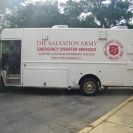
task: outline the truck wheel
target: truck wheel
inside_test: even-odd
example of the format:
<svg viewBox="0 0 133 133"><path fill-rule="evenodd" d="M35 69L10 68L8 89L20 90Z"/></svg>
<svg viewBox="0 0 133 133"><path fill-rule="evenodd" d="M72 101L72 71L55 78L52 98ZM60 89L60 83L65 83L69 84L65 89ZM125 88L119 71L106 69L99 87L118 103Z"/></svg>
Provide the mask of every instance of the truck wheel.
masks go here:
<svg viewBox="0 0 133 133"><path fill-rule="evenodd" d="M82 81L80 86L82 94L86 95L87 96L94 96L98 94L99 90L98 81L92 78L87 78Z"/></svg>

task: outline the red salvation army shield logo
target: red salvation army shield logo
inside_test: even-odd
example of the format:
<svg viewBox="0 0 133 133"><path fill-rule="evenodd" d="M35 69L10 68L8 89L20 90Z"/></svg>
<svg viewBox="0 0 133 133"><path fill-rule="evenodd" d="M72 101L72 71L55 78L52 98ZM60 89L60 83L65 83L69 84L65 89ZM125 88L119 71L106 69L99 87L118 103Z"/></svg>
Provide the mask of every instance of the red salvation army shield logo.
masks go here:
<svg viewBox="0 0 133 133"><path fill-rule="evenodd" d="M118 54L118 50L119 52L118 48L119 50L118 46L114 45L110 45L109 48L109 53L113 55L113 56Z"/></svg>
<svg viewBox="0 0 133 133"><path fill-rule="evenodd" d="M124 50L123 46L122 45L119 41L114 40L110 40L112 41L107 42L104 48L104 52L105 56L109 58L109 59L116 60L122 57Z"/></svg>

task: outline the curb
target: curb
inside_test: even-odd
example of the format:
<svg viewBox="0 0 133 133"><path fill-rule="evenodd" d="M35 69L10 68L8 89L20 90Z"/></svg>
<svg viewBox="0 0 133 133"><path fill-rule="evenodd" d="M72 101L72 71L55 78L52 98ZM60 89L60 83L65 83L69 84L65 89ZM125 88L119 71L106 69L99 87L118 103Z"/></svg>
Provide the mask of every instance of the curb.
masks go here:
<svg viewBox="0 0 133 133"><path fill-rule="evenodd" d="M87 133L92 130L96 127L98 126L105 121L115 113L117 112L126 105L130 102L132 102L133 100L133 96L132 96L127 99L122 103L106 114L91 124L87 126L89 127L86 127L78 132L79 133Z"/></svg>

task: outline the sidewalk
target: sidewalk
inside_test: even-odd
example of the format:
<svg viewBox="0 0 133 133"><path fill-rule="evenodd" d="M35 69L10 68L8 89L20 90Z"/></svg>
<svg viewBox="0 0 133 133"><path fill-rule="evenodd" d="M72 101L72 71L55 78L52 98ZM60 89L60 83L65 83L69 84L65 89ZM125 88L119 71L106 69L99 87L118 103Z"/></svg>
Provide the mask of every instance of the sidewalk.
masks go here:
<svg viewBox="0 0 133 133"><path fill-rule="evenodd" d="M129 98L114 109L96 121L87 127L81 130L79 133L133 133L133 96Z"/></svg>

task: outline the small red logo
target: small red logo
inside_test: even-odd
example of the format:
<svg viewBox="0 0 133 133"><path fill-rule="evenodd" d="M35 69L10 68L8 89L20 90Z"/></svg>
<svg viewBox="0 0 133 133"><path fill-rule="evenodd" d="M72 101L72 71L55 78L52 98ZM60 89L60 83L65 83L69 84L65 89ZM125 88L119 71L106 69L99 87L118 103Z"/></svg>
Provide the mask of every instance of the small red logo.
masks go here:
<svg viewBox="0 0 133 133"><path fill-rule="evenodd" d="M112 41L107 42L104 48L104 52L105 54L109 59L116 60L120 58L121 58L122 54L123 56L123 51L124 51L123 47L121 43L115 40L110 40Z"/></svg>

